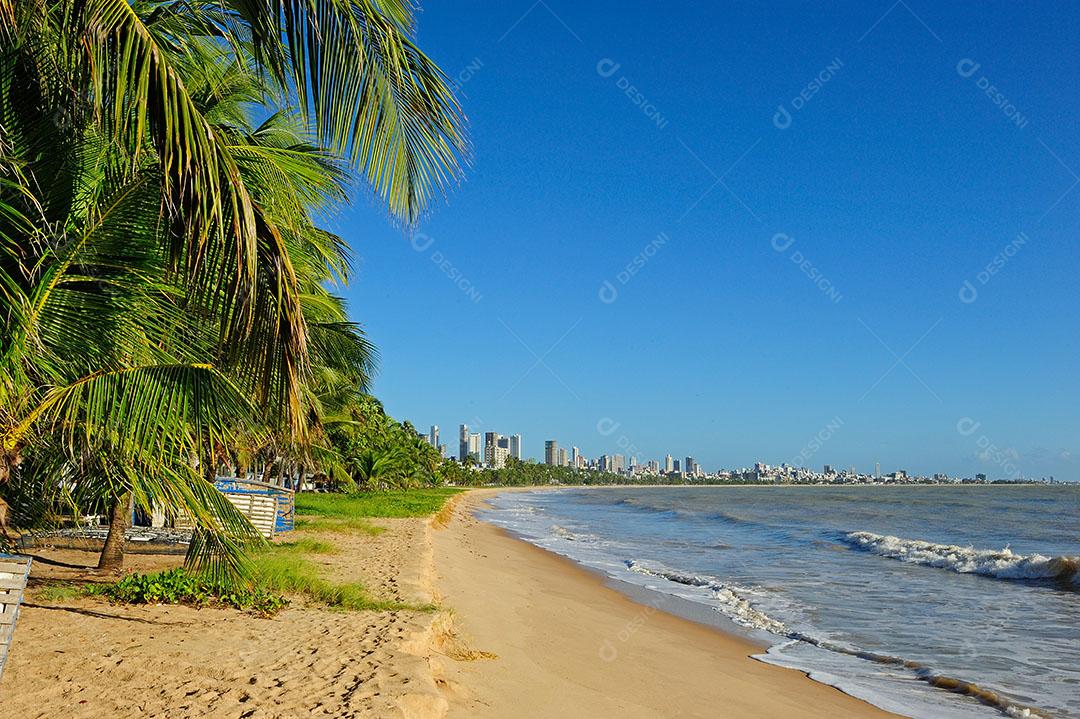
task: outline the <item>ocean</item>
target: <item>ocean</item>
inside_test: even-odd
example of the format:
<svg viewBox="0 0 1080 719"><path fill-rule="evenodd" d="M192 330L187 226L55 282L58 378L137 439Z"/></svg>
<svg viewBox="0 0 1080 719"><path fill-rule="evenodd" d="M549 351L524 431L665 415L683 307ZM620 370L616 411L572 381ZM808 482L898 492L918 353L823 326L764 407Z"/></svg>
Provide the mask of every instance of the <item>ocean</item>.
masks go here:
<svg viewBox="0 0 1080 719"><path fill-rule="evenodd" d="M606 575L617 586L679 597L702 609L694 618L745 634L769 647L757 659L809 672L810 676L891 711L911 717L953 718L1005 716L1080 717L1080 485L1024 486L705 487L568 489L499 494L481 516L526 540Z"/></svg>

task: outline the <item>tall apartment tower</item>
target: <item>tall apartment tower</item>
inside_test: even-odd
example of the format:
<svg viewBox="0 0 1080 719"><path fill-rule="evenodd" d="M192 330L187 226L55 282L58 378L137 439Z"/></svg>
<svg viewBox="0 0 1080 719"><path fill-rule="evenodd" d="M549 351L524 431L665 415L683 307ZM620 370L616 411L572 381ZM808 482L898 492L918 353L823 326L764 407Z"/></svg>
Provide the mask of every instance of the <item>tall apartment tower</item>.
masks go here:
<svg viewBox="0 0 1080 719"><path fill-rule="evenodd" d="M483 456L482 437L480 433L470 433L468 439L468 455L472 457L476 462L480 462Z"/></svg>
<svg viewBox="0 0 1080 719"><path fill-rule="evenodd" d="M664 472L670 472L674 471L674 462L672 456L669 454L664 457Z"/></svg>
<svg viewBox="0 0 1080 719"><path fill-rule="evenodd" d="M510 456L519 460L523 460L522 451L522 438L520 434L515 434L510 436Z"/></svg>
<svg viewBox="0 0 1080 719"><path fill-rule="evenodd" d="M558 466L567 466L569 462L567 452L565 448L558 448Z"/></svg>
<svg viewBox="0 0 1080 719"><path fill-rule="evenodd" d="M556 465L558 462L558 443L554 440L547 440L545 443L545 464L550 465Z"/></svg>
<svg viewBox="0 0 1080 719"><path fill-rule="evenodd" d="M431 425L429 432L429 436L428 441L431 446L438 448L439 444L439 429L438 425Z"/></svg>
<svg viewBox="0 0 1080 719"><path fill-rule="evenodd" d="M463 462L470 453L469 440L469 427L465 424L461 424L459 427L459 441L458 460Z"/></svg>

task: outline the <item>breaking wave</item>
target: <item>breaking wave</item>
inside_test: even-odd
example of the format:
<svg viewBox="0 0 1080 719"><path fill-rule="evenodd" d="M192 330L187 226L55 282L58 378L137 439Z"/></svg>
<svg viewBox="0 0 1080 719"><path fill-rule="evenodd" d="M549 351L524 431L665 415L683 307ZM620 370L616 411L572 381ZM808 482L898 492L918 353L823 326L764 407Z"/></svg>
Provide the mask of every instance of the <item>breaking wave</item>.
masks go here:
<svg viewBox="0 0 1080 719"><path fill-rule="evenodd" d="M1001 550L986 550L907 539L868 532L852 532L845 535L844 541L849 545L877 555L910 563L950 570L959 573L977 574L998 579L1017 581L1040 581L1071 582L1074 587L1080 585L1080 556L1060 556L1050 557L1039 554L1024 555L1013 552L1007 547Z"/></svg>
<svg viewBox="0 0 1080 719"><path fill-rule="evenodd" d="M629 560L624 563L629 571L686 586L708 590L721 603L713 608L742 626L766 631L794 642L803 642L825 650L879 664L903 668L912 672L916 678L936 688L967 696L1010 717L1038 719L1047 716L1036 708L1017 703L1000 693L966 680L939 674L925 664L895 656L865 650L817 637L792 629L753 607L743 595L751 593L750 589L720 582L713 578L684 573L654 564L645 564L637 560Z"/></svg>
<svg viewBox="0 0 1080 719"><path fill-rule="evenodd" d="M643 575L655 577L686 586L701 588L709 591L714 599L719 602L715 609L740 625L751 628L763 630L783 636L787 636L787 629L783 623L775 620L764 613L754 608L744 596L749 590L733 585L728 585L711 578L681 573L667 568L648 566L636 560L627 560L626 565L630 571Z"/></svg>

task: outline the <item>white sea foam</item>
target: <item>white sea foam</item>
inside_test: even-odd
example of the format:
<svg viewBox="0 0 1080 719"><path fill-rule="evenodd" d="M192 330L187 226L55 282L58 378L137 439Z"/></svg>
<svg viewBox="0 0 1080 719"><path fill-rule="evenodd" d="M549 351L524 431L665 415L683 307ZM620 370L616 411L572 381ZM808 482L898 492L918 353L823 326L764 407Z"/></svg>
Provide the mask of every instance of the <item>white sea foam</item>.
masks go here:
<svg viewBox="0 0 1080 719"><path fill-rule="evenodd" d="M787 629L784 624L773 619L753 606L743 595L751 593L748 589L723 583L711 578L678 572L661 566L647 565L635 560L626 561L627 568L631 571L643 575L655 577L686 586L702 588L710 593L711 598L720 603L713 608L742 626L763 630L783 636L787 634Z"/></svg>
<svg viewBox="0 0 1080 719"><path fill-rule="evenodd" d="M578 541L578 536L569 530L557 524L551 526L552 533L557 536L568 541Z"/></svg>
<svg viewBox="0 0 1080 719"><path fill-rule="evenodd" d="M1050 580L1071 581L1076 585L1080 566L1080 556L1060 556L1050 557L1039 554L1024 555L1016 553L1007 547L1001 550L986 550L907 539L889 535L880 535L869 532L853 532L846 535L846 541L853 546L878 555L906 562L950 570L959 573L969 573L1008 580Z"/></svg>

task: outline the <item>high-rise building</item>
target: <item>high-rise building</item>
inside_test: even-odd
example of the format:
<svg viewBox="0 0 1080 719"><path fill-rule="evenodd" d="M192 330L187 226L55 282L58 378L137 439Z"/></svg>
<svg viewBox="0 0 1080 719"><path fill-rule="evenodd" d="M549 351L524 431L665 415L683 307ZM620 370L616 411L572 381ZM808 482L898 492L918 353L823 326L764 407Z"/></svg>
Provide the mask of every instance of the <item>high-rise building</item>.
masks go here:
<svg viewBox="0 0 1080 719"><path fill-rule="evenodd" d="M619 454L615 454L612 458L612 463L611 471L618 473L625 471L625 459L623 455Z"/></svg>
<svg viewBox="0 0 1080 719"><path fill-rule="evenodd" d="M880 462L876 462L878 463L875 463L875 478L881 479L881 467Z"/></svg>
<svg viewBox="0 0 1080 719"><path fill-rule="evenodd" d="M693 457L687 456L685 459L684 470L687 474L694 475L697 473L697 468L696 463Z"/></svg>
<svg viewBox="0 0 1080 719"><path fill-rule="evenodd" d="M509 451L506 447L495 444L495 445L485 445L485 455L484 460L487 465L492 468L497 469L503 468L509 455Z"/></svg>
<svg viewBox="0 0 1080 719"><path fill-rule="evenodd" d="M507 449L508 453L510 448L510 438L505 436L500 436L497 441L497 446L502 448Z"/></svg>
<svg viewBox="0 0 1080 719"><path fill-rule="evenodd" d="M545 464L550 465L556 465L558 462L558 443L554 440L547 440L545 443Z"/></svg>
<svg viewBox="0 0 1080 719"><path fill-rule="evenodd" d="M578 446L572 446L571 451L570 461L572 466L577 467L580 454Z"/></svg>
<svg viewBox="0 0 1080 719"><path fill-rule="evenodd" d="M497 454L495 450L499 448L499 443L500 435L496 432L486 432L484 436L483 459L485 464L489 466L494 466L495 458Z"/></svg>
<svg viewBox="0 0 1080 719"><path fill-rule="evenodd" d="M437 448L439 445L439 429L438 425L431 425L429 432L428 440L430 445Z"/></svg>
<svg viewBox="0 0 1080 719"><path fill-rule="evenodd" d="M483 452L482 451L482 437L480 433L470 433L468 439L468 456L472 457L478 464L481 461Z"/></svg>
<svg viewBox="0 0 1080 719"><path fill-rule="evenodd" d="M558 448L558 466L568 466L569 462L567 452L565 448Z"/></svg>
<svg viewBox="0 0 1080 719"><path fill-rule="evenodd" d="M519 460L523 460L522 449L522 438L520 434L515 434L510 436L510 456L511 456Z"/></svg>
<svg viewBox="0 0 1080 719"><path fill-rule="evenodd" d="M680 460L676 459L674 460L673 461L673 469L676 473L681 471Z"/></svg>
<svg viewBox="0 0 1080 719"><path fill-rule="evenodd" d="M824 474L829 475L834 474L834 471L832 466L828 464L825 464L823 468L823 472Z"/></svg>
<svg viewBox="0 0 1080 719"><path fill-rule="evenodd" d="M469 430L467 424L461 424L459 427L459 442L458 459L463 462L470 452L469 445Z"/></svg>
<svg viewBox="0 0 1080 719"><path fill-rule="evenodd" d="M672 456L669 454L664 457L664 472L670 472L674 471L674 462Z"/></svg>

